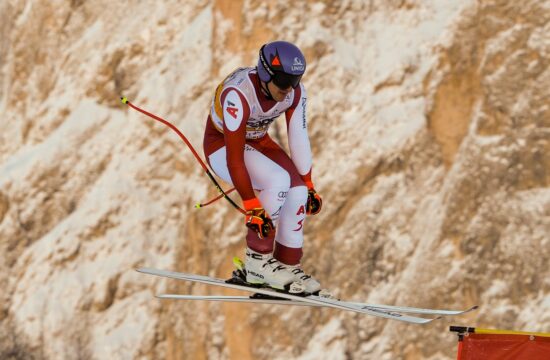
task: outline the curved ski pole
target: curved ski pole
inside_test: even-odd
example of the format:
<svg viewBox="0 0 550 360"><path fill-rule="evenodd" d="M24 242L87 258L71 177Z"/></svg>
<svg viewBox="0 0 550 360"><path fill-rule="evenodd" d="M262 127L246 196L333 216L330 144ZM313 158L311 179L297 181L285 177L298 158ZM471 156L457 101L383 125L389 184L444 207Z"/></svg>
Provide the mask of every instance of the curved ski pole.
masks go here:
<svg viewBox="0 0 550 360"><path fill-rule="evenodd" d="M214 185L224 198L236 209L245 215L247 213L233 201L221 187L207 167L188 140L178 128L171 123L155 115L144 110L133 104L125 97L121 97L121 102L129 106L133 109L142 113L164 124L172 129L181 139L188 147Z"/></svg>
<svg viewBox="0 0 550 360"><path fill-rule="evenodd" d="M215 202L221 198L235 190L237 189L233 188L232 188L226 191L225 190L225 194L221 194L210 200L206 202L202 203L198 203L194 206L197 208L200 208L205 207Z"/></svg>

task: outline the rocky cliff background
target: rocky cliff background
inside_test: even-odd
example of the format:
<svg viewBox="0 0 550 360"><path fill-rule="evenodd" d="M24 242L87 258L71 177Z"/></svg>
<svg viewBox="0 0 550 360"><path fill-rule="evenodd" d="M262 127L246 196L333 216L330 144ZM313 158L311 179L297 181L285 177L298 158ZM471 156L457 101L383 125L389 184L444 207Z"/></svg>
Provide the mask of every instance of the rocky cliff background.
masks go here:
<svg viewBox="0 0 550 360"><path fill-rule="evenodd" d="M3 0L0 9L0 359L452 359L457 341L447 326L458 325L550 332L550 3L546 1L319 1L267 2L254 0L218 1L55 1ZM243 218L223 202L198 211L192 205L217 194L175 133L119 103L120 94L175 123L200 151L203 128L213 89L235 66L254 66L259 46L275 38L293 41L304 50L309 66L303 81L308 89L308 118L314 157L314 181L325 202L322 213L307 220L304 265L342 298L409 306L459 308L480 304L478 312L420 327L335 310L160 301L153 294L165 292L217 294L228 291L145 276L134 271L135 267L146 266L224 277L230 276L232 256L243 256ZM275 124L271 134L284 144L286 133L283 124Z"/></svg>

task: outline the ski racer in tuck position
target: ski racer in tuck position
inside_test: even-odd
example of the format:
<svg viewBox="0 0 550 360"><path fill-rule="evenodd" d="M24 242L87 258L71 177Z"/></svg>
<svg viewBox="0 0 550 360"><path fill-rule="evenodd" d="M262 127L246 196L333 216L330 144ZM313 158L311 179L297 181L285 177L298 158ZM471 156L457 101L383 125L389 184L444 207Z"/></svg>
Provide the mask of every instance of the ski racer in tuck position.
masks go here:
<svg viewBox="0 0 550 360"><path fill-rule="evenodd" d="M313 293L320 291L320 283L302 270L300 263L302 258L303 230L306 215L316 214L321 210L322 200L315 190L311 177L312 159L306 120L306 92L301 80L306 68L306 63L303 53L293 44L283 41L274 41L261 46L257 67L237 68L216 88L206 126L203 146L207 161L216 175L234 186L241 197L246 214L245 223L247 227L245 267L247 283L259 284L282 290L291 283L300 283L306 292ZM267 134L271 123L284 112L286 120L290 156Z"/></svg>

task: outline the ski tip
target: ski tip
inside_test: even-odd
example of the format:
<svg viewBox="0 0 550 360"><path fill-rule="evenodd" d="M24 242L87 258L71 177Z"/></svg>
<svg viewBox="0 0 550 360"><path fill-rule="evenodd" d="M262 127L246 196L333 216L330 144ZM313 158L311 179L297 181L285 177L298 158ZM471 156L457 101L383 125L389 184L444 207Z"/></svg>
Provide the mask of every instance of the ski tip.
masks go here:
<svg viewBox="0 0 550 360"><path fill-rule="evenodd" d="M438 317L430 318L416 318L418 321L413 322L416 324L423 325L428 324L441 319L444 317L442 316L436 316ZM423 320L420 320L421 319Z"/></svg>
<svg viewBox="0 0 550 360"><path fill-rule="evenodd" d="M127 97L121 97L121 101L123 104L127 104L128 102L128 101Z"/></svg>
<svg viewBox="0 0 550 360"><path fill-rule="evenodd" d="M193 206L197 209L198 209L202 207L202 204L201 203L197 203Z"/></svg>
<svg viewBox="0 0 550 360"><path fill-rule="evenodd" d="M143 273L149 273L151 269L143 267L139 268L134 269L138 272Z"/></svg>
<svg viewBox="0 0 550 360"><path fill-rule="evenodd" d="M426 324L431 323L435 321L439 320L443 318L443 316L436 316L438 317L427 319L425 317L425 321L424 321L419 324Z"/></svg>

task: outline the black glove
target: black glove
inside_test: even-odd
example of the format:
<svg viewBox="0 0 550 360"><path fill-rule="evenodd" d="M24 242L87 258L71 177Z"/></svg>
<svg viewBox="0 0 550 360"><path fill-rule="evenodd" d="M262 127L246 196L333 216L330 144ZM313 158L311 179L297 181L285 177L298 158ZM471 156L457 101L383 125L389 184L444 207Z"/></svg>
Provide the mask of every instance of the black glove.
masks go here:
<svg viewBox="0 0 550 360"><path fill-rule="evenodd" d="M318 214L321 210L322 206L322 199L318 193L312 188L311 187L308 191L308 197L306 207L306 213L309 215L314 215Z"/></svg>

